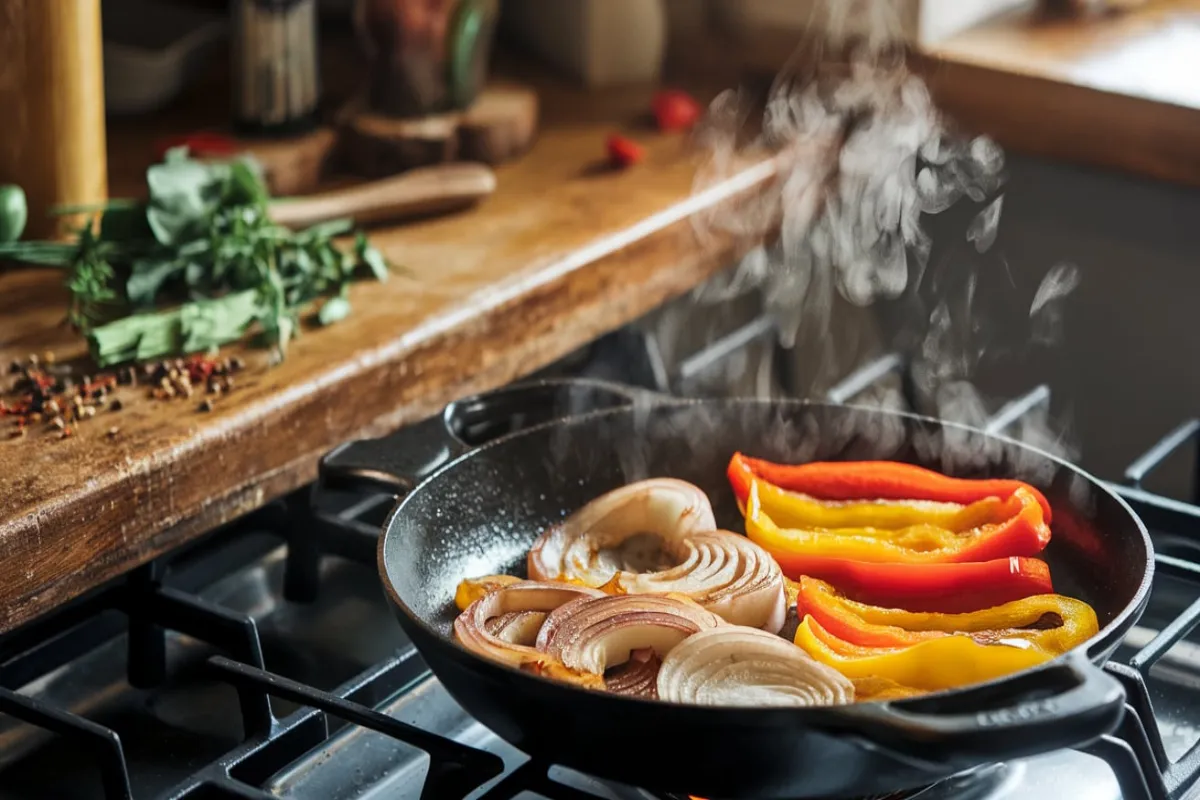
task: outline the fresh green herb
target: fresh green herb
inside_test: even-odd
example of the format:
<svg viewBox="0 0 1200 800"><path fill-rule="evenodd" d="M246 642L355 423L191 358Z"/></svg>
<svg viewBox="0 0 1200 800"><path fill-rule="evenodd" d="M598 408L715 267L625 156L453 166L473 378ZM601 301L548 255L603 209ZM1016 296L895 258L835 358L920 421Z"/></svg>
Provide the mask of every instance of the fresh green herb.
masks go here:
<svg viewBox="0 0 1200 800"><path fill-rule="evenodd" d="M158 359L180 353L196 352L236 341L259 316L259 299L257 290L245 290L214 299L187 303L177 308L165 311L135 314L92 329L88 337L91 355L98 364L111 364L134 360Z"/></svg>
<svg viewBox="0 0 1200 800"><path fill-rule="evenodd" d="M60 213L91 213L99 216L76 230L74 242L0 242L0 259L64 268L71 299L68 317L87 336L92 353L99 365L199 351L237 340L254 327L282 354L314 300L327 297L316 316L323 326L343 319L351 311L345 288L359 275L386 281L390 265L360 231L349 248L337 245L335 239L355 232L351 220L325 222L302 231L292 231L271 222L268 211L269 194L255 162L246 160L218 163L192 161L184 149L176 149L146 172L150 199L144 204L121 199L98 207L59 209Z"/></svg>
<svg viewBox="0 0 1200 800"><path fill-rule="evenodd" d="M318 313L319 322L323 325L329 325L342 320L351 312L351 306L348 299L343 296L337 296L326 301L322 306Z"/></svg>

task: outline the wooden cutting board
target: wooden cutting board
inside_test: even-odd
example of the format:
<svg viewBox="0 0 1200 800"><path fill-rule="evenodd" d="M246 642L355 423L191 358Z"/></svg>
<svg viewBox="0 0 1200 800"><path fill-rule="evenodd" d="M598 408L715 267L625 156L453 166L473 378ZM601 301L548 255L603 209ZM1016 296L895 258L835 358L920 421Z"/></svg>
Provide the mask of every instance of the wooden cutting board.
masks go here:
<svg viewBox="0 0 1200 800"><path fill-rule="evenodd" d="M299 137L245 140L240 143L262 164L270 190L274 196L302 195L315 191L329 172L341 169L366 178L385 178L414 168L456 161L467 161L496 166L526 153L536 138L539 106L536 92L528 87L510 84L487 87L473 105L464 112L441 114L415 119L395 119L363 111L358 100L345 107L333 124Z"/></svg>
<svg viewBox="0 0 1200 800"><path fill-rule="evenodd" d="M416 119L396 119L373 113L356 105L344 110L340 120L340 161L355 173L367 177L383 177L406 169L457 160L472 161L495 165L524 154L536 139L539 106L536 92L527 87L510 84L489 86L466 111L433 115Z"/></svg>

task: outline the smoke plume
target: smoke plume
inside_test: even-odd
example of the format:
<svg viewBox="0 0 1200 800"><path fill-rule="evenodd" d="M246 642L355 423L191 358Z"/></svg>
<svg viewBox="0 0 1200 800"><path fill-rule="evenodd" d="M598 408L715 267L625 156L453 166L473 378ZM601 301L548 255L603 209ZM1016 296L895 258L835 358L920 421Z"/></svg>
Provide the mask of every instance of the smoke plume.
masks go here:
<svg viewBox="0 0 1200 800"><path fill-rule="evenodd" d="M835 379L855 365L840 362L831 337L839 310L904 299L913 387L926 405L918 410L971 425L981 426L1003 401L987 397L975 386L976 371L988 353L1057 342L1062 330L1062 301L1079 285L1079 270L1071 265L1057 265L1044 277L1020 325L995 309L1011 305L1019 295L1003 252L996 247L1004 204L1005 160L1001 147L985 136L964 136L938 111L924 81L908 68L901 43L901 16L897 0L826 0L816 6L806 48L794 57L771 86L763 109L746 92L730 90L717 97L697 138L706 157L695 183L698 190L733 174L747 159L773 157L781 167L775 187L752 200L715 208L695 221L702 240L719 233L768 242L753 250L729 277L696 293L700 303L723 303L752 289L761 290L783 346L793 348L806 336L824 336L816 371ZM1052 421L1044 407L1024 417L1005 434L1067 457L1078 455L1068 444L1063 423ZM925 223L951 209L969 209L955 243L937 247ZM961 459L989 459L988 453L969 453L951 440L939 444L948 469L962 468ZM891 408L906 404L897 388L884 386L871 400Z"/></svg>

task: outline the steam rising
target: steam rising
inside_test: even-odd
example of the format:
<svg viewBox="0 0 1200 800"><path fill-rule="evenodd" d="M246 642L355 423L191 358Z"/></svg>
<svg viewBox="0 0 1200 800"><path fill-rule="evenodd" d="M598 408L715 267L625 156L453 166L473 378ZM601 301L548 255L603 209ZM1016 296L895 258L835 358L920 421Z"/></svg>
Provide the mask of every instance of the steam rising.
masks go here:
<svg viewBox="0 0 1200 800"><path fill-rule="evenodd" d="M769 253L763 251L746 260L733 284L739 291L751 284L764 286L779 322L785 346L793 346L802 316L831 312L833 288L854 305L867 306L881 299L896 299L906 290L911 275L924 273L933 243L922 224L922 215L942 213L965 196L981 202L1003 185L1004 153L989 139L959 140L948 134L924 84L894 55L860 46L846 63L822 63L804 71L784 73L769 93L760 136L749 147L739 146L739 134L749 115L739 94L727 91L714 102L708 128L701 135L710 160L697 177L697 188L729 176L750 150L776 152L784 169L778 191L756 201L718 208L697 221L703 236L718 230L740 236L767 236L778 227L778 240ZM982 252L995 240L1002 204L999 196L977 218L969 234Z"/></svg>
<svg viewBox="0 0 1200 800"><path fill-rule="evenodd" d="M983 297L997 303L997 282L992 279L985 294L979 286L990 275L1005 275L1008 304L1018 292L1002 252L995 252L1004 201L1005 161L1002 149L991 138L958 136L938 111L924 82L907 68L898 40L900 17L896 0L825 0L812 17L826 44L815 55L796 56L771 87L764 109L757 110L746 93L729 90L715 99L699 139L707 159L696 178L697 191L731 175L750 158L774 157L781 166L779 183L759 197L716 208L695 221L702 240L722 233L771 243L754 249L729 278L696 294L700 303L722 302L754 288L761 289L784 347L795 347L802 331L830 334L837 305L865 306L920 294L908 324L916 335L911 354L914 384L928 407L920 409L945 419L981 427L1001 403L986 399L973 383L980 361L997 342L996 327L981 309ZM1062 300L1079 286L1080 272L1073 265L1058 265L1047 274L1030 305L1024 344L1053 345L1062 334ZM974 263L953 249L932 280L927 279L934 243L923 222L967 202L978 208L960 234L960 249L974 250ZM1004 433L1068 458L1078 455L1067 443L1064 429L1041 408ZM926 444L950 471L981 466L999 457L948 428L941 441ZM881 387L871 401L886 408L901 408L907 404L897 388ZM823 363L814 370L843 376L853 365ZM903 431L872 430L870 434L886 438L903 437ZM836 359L827 340L821 344L830 362Z"/></svg>

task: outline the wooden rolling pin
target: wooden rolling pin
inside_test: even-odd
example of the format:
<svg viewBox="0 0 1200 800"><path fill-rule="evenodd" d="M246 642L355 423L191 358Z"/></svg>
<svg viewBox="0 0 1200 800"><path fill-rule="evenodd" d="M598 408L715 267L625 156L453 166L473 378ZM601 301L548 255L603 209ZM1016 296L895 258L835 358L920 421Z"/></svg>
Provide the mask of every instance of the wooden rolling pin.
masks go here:
<svg viewBox="0 0 1200 800"><path fill-rule="evenodd" d="M270 204L270 215L277 224L292 228L302 228L332 219L350 217L360 225L397 221L401 219L456 210L471 205L495 191L496 181L493 171L484 164L453 163L415 169L397 176L307 196L273 199Z"/></svg>
<svg viewBox="0 0 1200 800"><path fill-rule="evenodd" d="M97 203L107 198L107 174L100 0L0 0L0 105L4 110L3 132L0 136L0 182L22 185L29 202L27 237L46 237L61 233L74 219L47 217L47 211L53 206Z"/></svg>

